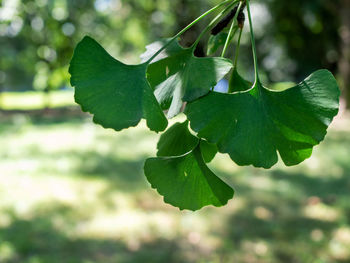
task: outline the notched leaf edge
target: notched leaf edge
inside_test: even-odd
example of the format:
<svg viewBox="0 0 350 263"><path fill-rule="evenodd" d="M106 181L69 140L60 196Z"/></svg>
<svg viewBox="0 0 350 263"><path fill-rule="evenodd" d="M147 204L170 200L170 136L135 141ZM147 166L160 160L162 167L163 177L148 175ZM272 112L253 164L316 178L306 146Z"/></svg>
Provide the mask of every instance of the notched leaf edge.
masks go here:
<svg viewBox="0 0 350 263"><path fill-rule="evenodd" d="M151 186L152 189L156 190L157 193L161 196L162 196L163 202L177 208L181 211L188 210L193 212L201 210L202 208L209 207L222 207L228 204L229 201L233 199L235 194L235 190L218 176L212 172L206 164L204 159L200 151L200 144L198 144L193 150L187 153L180 156L162 157L155 157L146 159L144 166L144 172L146 176L148 182ZM206 168L219 180L231 190L231 192L230 196L223 201L219 201L222 203L218 205L210 204L208 204L204 205L196 209L192 209L181 205L177 205L172 203L165 194L162 193L154 183L151 183L146 174L147 167L147 162L151 160L161 160L159 159L165 160L176 159L185 157L191 154L194 154L195 149L196 150L199 149L200 158L201 158Z"/></svg>

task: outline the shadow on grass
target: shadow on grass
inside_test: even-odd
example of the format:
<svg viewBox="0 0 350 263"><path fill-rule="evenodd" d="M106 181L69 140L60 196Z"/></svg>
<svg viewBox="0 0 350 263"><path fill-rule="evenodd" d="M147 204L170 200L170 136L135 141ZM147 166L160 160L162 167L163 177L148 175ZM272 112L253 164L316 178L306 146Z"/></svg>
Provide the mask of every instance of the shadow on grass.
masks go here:
<svg viewBox="0 0 350 263"><path fill-rule="evenodd" d="M29 124L37 126L46 125L52 125L66 123L72 123L77 124L82 123L83 120L93 118L87 113L82 112L79 107L62 107L64 108L48 109L36 110L20 111L16 110L12 111L0 111L0 133L12 128L15 126L19 126Z"/></svg>
<svg viewBox="0 0 350 263"><path fill-rule="evenodd" d="M267 171L250 168L240 168L236 174L225 174L217 168L218 172L236 189L236 198L243 200L243 206L233 212L222 208L211 210L217 212L217 220L223 220L219 229L211 228L211 233L223 242L216 250L221 262L254 262L319 263L349 262L349 257L342 260L336 257L330 248L335 232L341 227L350 227L350 169L349 154L350 140L346 133L334 133L326 139L319 152L320 162L325 160L337 170L337 174L332 174L329 169L324 175L317 172L296 172L288 169ZM85 238L74 238L68 231L81 221L70 207L53 206L50 210L36 211L33 217L26 220L17 216L12 212L7 213L11 218L11 224L0 229L0 245L7 244L14 252L13 258L0 262L9 263L23 262L27 263L66 262L70 263L115 262L190 262L183 257L184 245L179 238L168 240L153 237L147 241L142 241L136 248L121 240ZM85 149L53 153L50 157L52 162L47 169L55 169L56 161L59 157L64 156L74 163L63 176L77 175L82 177L103 179L108 182L108 187L103 194L101 201L108 201L108 192L123 191L136 196L139 190L150 189L143 174L143 165L146 158L141 152L133 159L121 159L114 151L120 142L108 137L105 141L109 148L104 154ZM31 119L31 124L39 125L51 123L41 119ZM29 149L28 154L34 154L39 158L43 153L38 146L37 152ZM65 229L60 229L58 218L64 221ZM255 181L263 179L268 181L267 186ZM63 116L62 122L76 121ZM52 118L52 124L60 123L59 119ZM12 129L11 125L0 125L8 129ZM59 169L53 173L59 176ZM233 207L236 200L232 200ZM152 209L157 209L156 204Z"/></svg>
<svg viewBox="0 0 350 263"><path fill-rule="evenodd" d="M30 219L23 219L19 218L12 212L7 212L11 219L10 225L5 228L0 228L0 259L2 263L30 263L34 262L47 263L85 263L89 262L100 263L113 263L118 262L122 263L145 262L186 262L181 256L179 244L179 240L169 240L156 238L145 241L135 240L137 245L131 245L122 240L91 238L80 238L70 234L70 229L75 227L74 223L77 216L72 208L64 206L60 206L56 204L49 209L47 208L38 212ZM61 224L65 225L63 230ZM60 223L60 219L65 220ZM6 249L7 253L2 252Z"/></svg>
<svg viewBox="0 0 350 263"><path fill-rule="evenodd" d="M338 240L334 241L336 231L343 227L350 227L350 204L349 200L350 188L350 169L348 165L342 165L342 176L337 177L327 176L312 177L302 173L290 173L280 170L268 171L260 176L266 176L275 184L268 188L251 187L249 175L244 182L240 181L236 189L236 195L244 201L244 206L228 217L224 231L214 233L225 239L225 246L220 248L221 252L225 257L225 262L230 262L234 259L238 262L285 262L289 263L320 262L349 262L350 258L349 253L345 253L340 249L334 249L334 244L345 247L345 251L349 249L347 241L343 244ZM278 182L283 182L283 189L278 189ZM256 176L252 176L250 180L256 180ZM250 255L250 259L246 258L242 255ZM235 185L234 178L232 185Z"/></svg>
<svg viewBox="0 0 350 263"><path fill-rule="evenodd" d="M133 192L145 188L147 184L144 174L143 168L146 157L142 157L135 160L122 160L112 154L101 154L94 152L69 152L70 155L78 160L74 169L74 173L79 174L84 177L97 178L103 178L104 180L108 180L110 190L112 191L117 189L121 191Z"/></svg>

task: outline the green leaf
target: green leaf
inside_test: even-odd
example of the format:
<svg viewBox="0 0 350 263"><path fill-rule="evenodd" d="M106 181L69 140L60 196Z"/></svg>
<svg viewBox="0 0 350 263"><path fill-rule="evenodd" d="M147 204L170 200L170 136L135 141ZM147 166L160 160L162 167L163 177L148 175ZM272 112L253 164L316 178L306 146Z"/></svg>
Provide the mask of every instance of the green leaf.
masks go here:
<svg viewBox="0 0 350 263"><path fill-rule="evenodd" d="M218 207L227 204L228 200L232 198L234 194L234 190L216 176L206 165L202 157L199 146L197 146L194 150L180 157L160 157L147 159L144 168L145 174L152 187L156 189L163 196L165 202L177 207L181 210L186 209L194 211L208 205L212 205Z"/></svg>
<svg viewBox="0 0 350 263"><path fill-rule="evenodd" d="M340 93L336 81L331 73L326 70L319 70L311 75L297 86L281 92L268 90L258 83L251 90L242 93L224 94L212 92L206 96L187 105L185 113L190 121L191 128L198 133L198 136L216 144L221 153L228 153L232 159L239 165L253 165L257 167L271 168L278 160L276 151L278 151L282 159L287 166L295 165L310 157L314 146L320 143L325 137L328 126L338 111Z"/></svg>
<svg viewBox="0 0 350 263"><path fill-rule="evenodd" d="M193 55L193 48L182 48L177 42L178 48L176 54L172 53L167 57L149 65L147 73L147 77L152 87L155 91L154 93L159 103L162 105L163 109L169 109L168 114L168 118L171 118L177 115L181 110L184 101L192 101L207 94L212 87L229 72L232 67L232 63L230 60L222 58L198 58Z"/></svg>
<svg viewBox="0 0 350 263"><path fill-rule="evenodd" d="M210 163L215 156L218 150L215 144L211 144L205 141L198 138L191 133L188 128L188 121L181 123L176 123L170 127L167 131L162 134L159 141L157 145L158 153L157 151L157 156L162 157L169 157L180 156L185 154L191 151L200 143L200 150L206 163Z"/></svg>
<svg viewBox="0 0 350 263"><path fill-rule="evenodd" d="M162 39L152 43L146 46L146 50L140 57L142 62L146 62L159 50L169 42L173 39L170 38L166 38L168 39ZM179 45L178 41L173 41L170 45L157 56L153 61L153 63L170 56L175 55L182 51L183 48Z"/></svg>
<svg viewBox="0 0 350 263"><path fill-rule="evenodd" d="M239 92L246 91L250 89L251 89L252 83L242 78L238 72L236 68L235 67L232 73L229 82L229 93L235 92Z"/></svg>
<svg viewBox="0 0 350 263"><path fill-rule="evenodd" d="M71 85L75 87L75 101L81 105L83 111L88 111L94 115L94 121L106 128L112 128L118 131L130 127L135 126L140 122L141 118L145 118L150 129L157 132L162 131L167 127L167 121L147 81L146 76L147 64L133 65L126 65L111 57L96 41L89 37L85 37L76 47L70 66L69 71L71 75Z"/></svg>
<svg viewBox="0 0 350 263"><path fill-rule="evenodd" d="M203 158L206 163L210 163L213 160L216 155L218 151L217 146L214 144L206 142L208 141L202 140L200 142L200 148L202 155Z"/></svg>
<svg viewBox="0 0 350 263"><path fill-rule="evenodd" d="M159 141L157 145L158 153L157 151L157 156L178 156L183 155L193 150L197 146L199 142L198 138L191 134L188 128L188 121L181 123L176 123L172 126L165 132L161 136Z"/></svg>
<svg viewBox="0 0 350 263"><path fill-rule="evenodd" d="M215 53L222 45L223 47L225 43L228 36L228 33L226 32L220 32L219 34L215 35L210 35L210 37L208 41L207 51L207 55L211 55Z"/></svg>

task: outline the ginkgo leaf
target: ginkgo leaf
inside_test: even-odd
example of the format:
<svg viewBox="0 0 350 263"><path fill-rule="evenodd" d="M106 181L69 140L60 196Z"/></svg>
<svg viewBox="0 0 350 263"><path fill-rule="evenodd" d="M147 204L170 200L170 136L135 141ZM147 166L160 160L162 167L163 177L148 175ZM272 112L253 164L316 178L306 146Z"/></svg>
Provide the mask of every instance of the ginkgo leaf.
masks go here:
<svg viewBox="0 0 350 263"><path fill-rule="evenodd" d="M233 161L240 165L253 165L257 167L271 168L278 160L277 151L287 166L295 165L310 157L314 146L320 143L325 137L328 126L338 111L340 93L336 81L331 73L326 70L318 70L296 86L281 92L268 90L258 83L249 91L230 94L224 94L212 92L206 96L187 105L185 112L190 122L191 128L196 131L198 136L216 144L221 153L228 153Z"/></svg>
<svg viewBox="0 0 350 263"><path fill-rule="evenodd" d="M211 55L215 53L221 46L225 46L224 45L228 36L228 33L226 32L220 32L219 34L215 35L210 35L208 42L207 49L207 55Z"/></svg>
<svg viewBox="0 0 350 263"><path fill-rule="evenodd" d="M234 68L229 81L229 93L235 92L246 91L250 89L251 89L252 83L246 80L241 77L237 70L237 68Z"/></svg>
<svg viewBox="0 0 350 263"><path fill-rule="evenodd" d="M157 156L178 156L183 155L193 150L197 146L199 142L199 138L198 138L191 134L188 128L188 121L181 123L176 123L172 126L165 132L161 136L157 145Z"/></svg>
<svg viewBox="0 0 350 263"><path fill-rule="evenodd" d="M200 149L202 154L203 160L206 162L204 163L209 163L213 160L216 155L218 151L216 144L213 144L201 139L200 142Z"/></svg>
<svg viewBox="0 0 350 263"><path fill-rule="evenodd" d="M211 144L194 136L189 130L188 125L188 121L181 123L176 123L169 128L161 136L158 142L157 147L157 156L162 157L169 157L180 156L185 154L191 151L200 143L200 150L202 154L204 160L207 164L212 161L218 151L215 144Z"/></svg>
<svg viewBox="0 0 350 263"><path fill-rule="evenodd" d="M145 118L150 129L157 132L162 131L167 127L167 121L158 103L146 78L147 64L133 65L126 65L110 56L96 41L89 37L85 37L76 47L70 66L69 71L71 75L71 85L75 87L75 101L81 105L83 111L88 111L94 115L94 121L106 128L112 128L118 131L130 127L135 126L140 122L141 118Z"/></svg>
<svg viewBox="0 0 350 263"><path fill-rule="evenodd" d="M207 94L211 88L229 72L232 67L232 63L230 60L223 58L198 58L193 55L193 48L182 48L177 42L178 48L176 54L173 53L169 56L149 65L147 72L147 77L157 99L164 109L169 109L168 114L168 118L171 118L177 115L181 110L184 101L192 101Z"/></svg>
<svg viewBox="0 0 350 263"><path fill-rule="evenodd" d="M208 205L212 205L217 207L225 205L234 195L234 190L214 174L206 165L203 159L198 145L194 150L182 156L176 157L160 157L147 159L144 168L145 174L152 187L156 189L164 197L164 201L183 210L186 209L194 211Z"/></svg>
<svg viewBox="0 0 350 263"><path fill-rule="evenodd" d="M171 38L165 38L167 39L162 39L152 43L146 46L146 51L140 56L141 60L142 63L147 61L159 50L169 42L172 41L172 43L165 49L152 61L153 63L170 56L175 55L182 51L182 47L179 45L178 41L174 41L173 42Z"/></svg>

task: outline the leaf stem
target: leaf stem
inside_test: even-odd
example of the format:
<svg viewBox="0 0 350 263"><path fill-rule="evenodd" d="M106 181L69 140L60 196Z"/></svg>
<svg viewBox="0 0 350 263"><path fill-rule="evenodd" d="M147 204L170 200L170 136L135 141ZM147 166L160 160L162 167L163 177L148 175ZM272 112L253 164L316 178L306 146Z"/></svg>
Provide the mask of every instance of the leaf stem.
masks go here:
<svg viewBox="0 0 350 263"><path fill-rule="evenodd" d="M226 39L226 41L222 52L221 57L224 57L227 50L229 44L233 37L231 39L231 37L234 27L235 24L239 13L243 3L241 2L243 1L241 1L238 7L235 15L232 22L228 35ZM237 31L237 28L234 33L234 35Z"/></svg>
<svg viewBox="0 0 350 263"><path fill-rule="evenodd" d="M254 60L255 79L255 83L260 83L258 68L257 52L256 50L255 39L253 27L251 15L250 6L249 0L246 0L247 9L249 21L250 29L251 40L253 56Z"/></svg>
<svg viewBox="0 0 350 263"><path fill-rule="evenodd" d="M199 42L202 38L222 17L223 16L238 2L241 0L235 0L229 5L218 15L212 20L209 24L201 33L192 46L192 48L196 48Z"/></svg>
<svg viewBox="0 0 350 263"><path fill-rule="evenodd" d="M238 59L240 47L241 39L243 30L243 26L241 29L240 27L240 31L237 44L235 54L234 64L234 68L237 68Z"/></svg>
<svg viewBox="0 0 350 263"><path fill-rule="evenodd" d="M193 26L196 24L208 15L212 13L224 5L225 5L228 3L235 1L236 0L227 0L217 5L211 9L207 11L200 16L196 19L178 33L166 44L153 55L145 64L149 64L165 49L174 41L180 36Z"/></svg>

